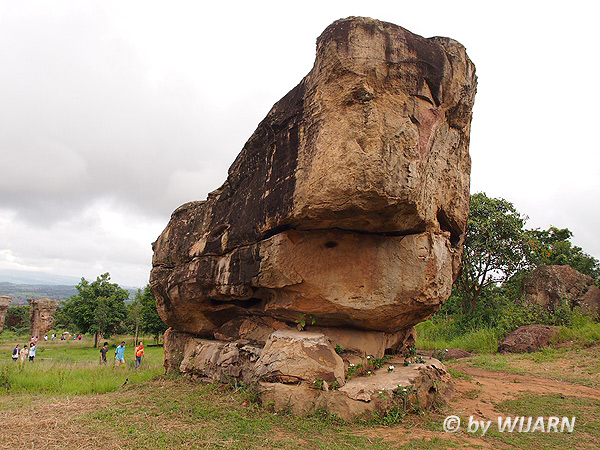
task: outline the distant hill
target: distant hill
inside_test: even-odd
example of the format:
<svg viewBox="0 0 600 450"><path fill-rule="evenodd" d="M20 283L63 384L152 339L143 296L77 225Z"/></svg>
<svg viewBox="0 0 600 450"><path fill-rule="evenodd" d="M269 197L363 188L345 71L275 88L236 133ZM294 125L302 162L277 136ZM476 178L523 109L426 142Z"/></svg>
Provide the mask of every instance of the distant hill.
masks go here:
<svg viewBox="0 0 600 450"><path fill-rule="evenodd" d="M77 294L76 286L81 280L80 278L49 274L45 273L0 269L0 295L9 295L12 299L11 306L24 305L28 304L27 299L32 298L36 299L41 298L48 298L58 300L62 302ZM137 292L137 288L122 286L121 287L129 292L129 298L126 302L131 302Z"/></svg>
<svg viewBox="0 0 600 450"><path fill-rule="evenodd" d="M66 285L54 285L32 284L17 284L6 282L0 282L0 295L9 295L12 299L11 306L22 305L28 305L27 299L32 298L36 299L41 298L48 298L58 300L61 302L69 298L74 295L77 295L77 291L74 285L70 286Z"/></svg>
<svg viewBox="0 0 600 450"><path fill-rule="evenodd" d="M37 272L18 270L0 269L0 282L5 282L17 284L38 285L52 285L75 286L82 280L80 278L69 276L58 275L41 272Z"/></svg>

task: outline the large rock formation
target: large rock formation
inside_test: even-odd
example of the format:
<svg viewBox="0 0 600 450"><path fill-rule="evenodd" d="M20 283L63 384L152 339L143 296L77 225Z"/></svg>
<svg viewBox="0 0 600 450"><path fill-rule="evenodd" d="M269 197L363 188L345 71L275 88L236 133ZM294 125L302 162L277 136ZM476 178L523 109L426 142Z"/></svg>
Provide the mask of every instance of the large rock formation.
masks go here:
<svg viewBox="0 0 600 450"><path fill-rule="evenodd" d="M59 305L59 301L46 298L39 299L27 299L30 307L30 336L35 337L40 337L52 328L54 318L54 314Z"/></svg>
<svg viewBox="0 0 600 450"><path fill-rule="evenodd" d="M292 322L303 314L312 314L320 325L356 327L369 330L392 331L412 326L435 312L448 296L460 263L462 238L468 214L470 159L468 153L469 128L475 88L474 68L461 45L448 38L425 39L394 25L373 20L352 18L335 22L318 38L316 64L302 82L275 105L246 144L229 171L227 182L204 201L185 204L174 212L170 222L155 243L151 284L162 319L173 328L207 336L233 317L257 314Z"/></svg>
<svg viewBox="0 0 600 450"><path fill-rule="evenodd" d="M9 296L0 296L0 332L2 332L5 320L6 312L11 302L11 297Z"/></svg>
<svg viewBox="0 0 600 450"><path fill-rule="evenodd" d="M192 202L179 207L153 246L154 254L150 282L161 318L175 330L203 338L225 337L233 341L247 335L258 345L265 345L274 330L315 321L328 342L342 346L334 336L353 335L351 344L365 355L375 348L380 358L386 349L398 349L414 339L410 328L435 312L448 297L458 273L469 206L470 159L468 149L471 116L476 84L475 70L462 45L449 38L424 38L392 24L364 18L350 18L333 22L317 40L316 62L308 75L269 111L232 165L226 182L204 201ZM359 343L370 341L368 350ZM166 361L175 357L166 353Z"/></svg>
<svg viewBox="0 0 600 450"><path fill-rule="evenodd" d="M582 312L598 318L600 311L600 289L595 286L593 278L578 271L569 266L552 265L552 266L540 265L523 280L523 290L526 303L540 305L552 311L563 302L571 309L577 308Z"/></svg>

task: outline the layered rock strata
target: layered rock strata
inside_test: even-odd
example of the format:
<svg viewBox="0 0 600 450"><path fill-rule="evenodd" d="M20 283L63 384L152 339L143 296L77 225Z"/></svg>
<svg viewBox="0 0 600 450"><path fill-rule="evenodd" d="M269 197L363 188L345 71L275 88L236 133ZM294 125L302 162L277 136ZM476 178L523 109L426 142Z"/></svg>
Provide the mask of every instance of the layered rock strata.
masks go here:
<svg viewBox="0 0 600 450"><path fill-rule="evenodd" d="M9 306L11 302L11 297L9 296L0 296L0 332L2 332L5 320L6 313Z"/></svg>
<svg viewBox="0 0 600 450"><path fill-rule="evenodd" d="M162 320L177 330L208 336L235 316L260 315L291 323L303 314L312 315L319 325L391 332L410 327L431 315L450 294L451 286L458 272L469 203L470 159L468 149L471 113L476 85L474 67L460 44L448 38L422 38L400 27L371 19L351 18L334 22L317 40L317 58L311 72L272 109L253 134L229 170L227 181L204 201L188 203L178 208L153 246L154 256L150 282Z"/></svg>
<svg viewBox="0 0 600 450"><path fill-rule="evenodd" d="M51 329L53 324L54 316L59 304L59 300L54 300L47 298L41 298L39 299L28 299L30 310L30 336L35 337L40 337Z"/></svg>
<svg viewBox="0 0 600 450"><path fill-rule="evenodd" d="M381 358L386 351L397 351L414 342L413 326L433 314L448 297L458 273L469 206L470 157L468 151L471 115L476 87L475 70L462 45L449 38L424 38L392 24L364 18L349 18L333 22L317 40L316 62L309 74L271 109L230 167L227 181L204 201L187 203L175 210L167 227L153 244L154 255L150 283L161 318L173 329L165 335L165 367L184 370L188 367L225 367L242 377L253 360L265 363L247 370L254 376L273 377L265 367L278 367L276 361L266 362L263 352L288 342L294 349L284 365L308 361L304 350L315 344L324 362L332 349L345 346L357 354ZM291 328L306 326L321 337L289 336ZM322 380L340 385L344 380L333 365ZM279 368L282 383L299 376L294 368L287 374ZM177 342L187 335L186 345Z"/></svg>

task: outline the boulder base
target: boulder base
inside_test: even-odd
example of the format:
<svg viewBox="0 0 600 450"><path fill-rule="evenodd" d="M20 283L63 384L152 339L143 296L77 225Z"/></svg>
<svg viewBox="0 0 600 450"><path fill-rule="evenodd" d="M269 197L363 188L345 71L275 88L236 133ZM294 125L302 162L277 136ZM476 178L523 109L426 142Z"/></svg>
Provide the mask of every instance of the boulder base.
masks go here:
<svg viewBox="0 0 600 450"><path fill-rule="evenodd" d="M330 338L321 333L306 331L301 332L289 329L272 332L264 346L250 344L248 340L228 341L208 340L186 333L177 332L170 329L164 334L164 364L167 372L179 372L195 380L216 381L228 381L234 379L247 384L255 384L262 404L275 410L289 410L297 414L310 413L323 408L345 420L373 417L375 413L382 415L389 408L399 405L404 408L417 407L426 409L437 403L443 403L453 394L453 387L449 373L438 360L426 357L423 363L404 366L404 358L388 356L378 369L367 365L376 357L342 353L338 355ZM346 377L352 365L361 364L372 369L362 371L365 376Z"/></svg>

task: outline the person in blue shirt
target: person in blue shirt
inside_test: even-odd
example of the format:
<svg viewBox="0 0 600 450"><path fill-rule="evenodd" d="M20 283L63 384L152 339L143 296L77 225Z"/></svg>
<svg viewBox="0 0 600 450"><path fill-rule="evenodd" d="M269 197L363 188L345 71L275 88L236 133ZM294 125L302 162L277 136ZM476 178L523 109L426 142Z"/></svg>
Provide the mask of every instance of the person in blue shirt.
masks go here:
<svg viewBox="0 0 600 450"><path fill-rule="evenodd" d="M115 353L115 366L125 365L124 355L125 353L125 343L123 340L120 345L116 348Z"/></svg>

